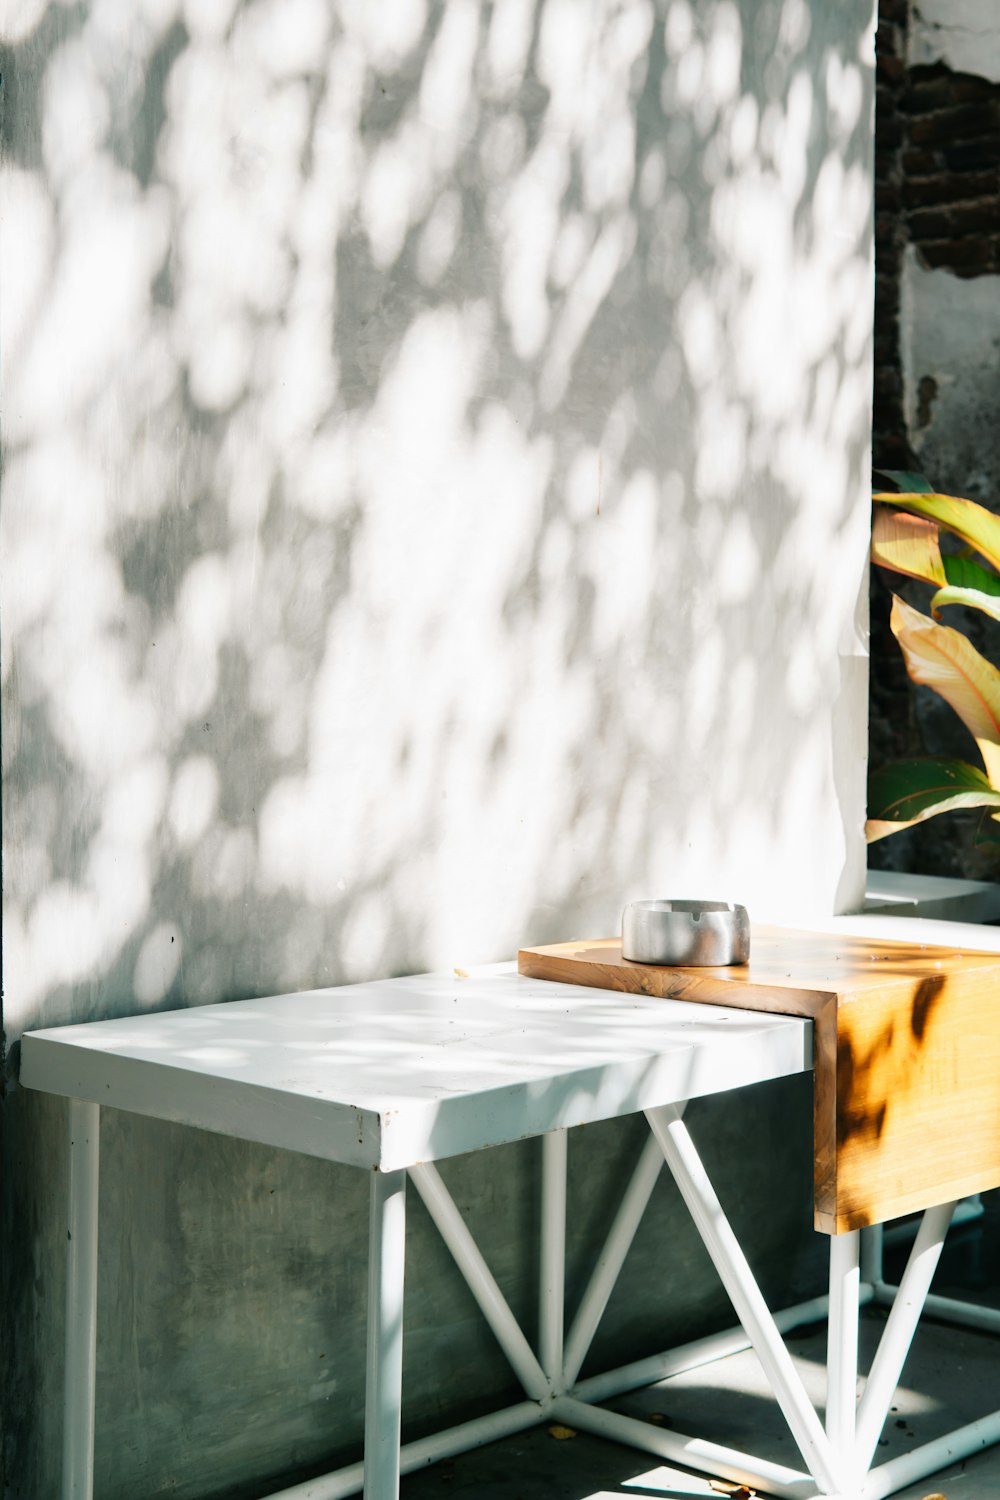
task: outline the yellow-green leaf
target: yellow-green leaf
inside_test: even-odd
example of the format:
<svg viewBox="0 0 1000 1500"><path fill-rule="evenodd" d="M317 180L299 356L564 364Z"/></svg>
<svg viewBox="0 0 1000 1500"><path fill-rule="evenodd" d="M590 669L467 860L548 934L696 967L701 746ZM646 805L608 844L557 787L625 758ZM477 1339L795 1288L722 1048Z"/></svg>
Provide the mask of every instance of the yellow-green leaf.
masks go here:
<svg viewBox="0 0 1000 1500"><path fill-rule="evenodd" d="M877 509L873 517L871 552L873 562L892 571L943 587L948 581L938 543L938 526L931 521L897 511Z"/></svg>
<svg viewBox="0 0 1000 1500"><path fill-rule="evenodd" d="M1000 570L1000 518L982 506L968 499L935 493L908 492L898 493L879 492L873 495L874 502L893 506L932 521L961 538L996 568Z"/></svg>
<svg viewBox="0 0 1000 1500"><path fill-rule="evenodd" d="M995 619L1000 621L1000 597L967 588L948 586L938 590L931 599L931 606L934 616L938 619L939 609L949 605L961 605L977 609Z"/></svg>
<svg viewBox="0 0 1000 1500"><path fill-rule="evenodd" d="M936 623L894 596L890 624L903 652L908 673L913 680L938 692L960 717L977 742L990 782L1000 788L1000 672L978 652L961 632Z"/></svg>
<svg viewBox="0 0 1000 1500"><path fill-rule="evenodd" d="M867 842L872 842L945 812L974 807L1000 808L1000 790L994 789L980 770L964 761L941 757L926 757L891 764L872 774L869 784L868 799L869 818L866 824Z"/></svg>

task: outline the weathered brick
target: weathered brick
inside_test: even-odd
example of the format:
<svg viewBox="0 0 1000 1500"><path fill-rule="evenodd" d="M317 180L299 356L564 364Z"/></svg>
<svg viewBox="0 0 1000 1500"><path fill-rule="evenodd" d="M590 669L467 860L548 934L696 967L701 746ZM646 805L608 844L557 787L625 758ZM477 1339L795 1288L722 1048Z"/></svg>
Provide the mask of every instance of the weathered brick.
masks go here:
<svg viewBox="0 0 1000 1500"><path fill-rule="evenodd" d="M875 224L874 228L876 245L891 243L896 234L898 221L895 214L880 213L875 215ZM941 233L947 234L946 227Z"/></svg>
<svg viewBox="0 0 1000 1500"><path fill-rule="evenodd" d="M877 301L874 310L874 328L877 335L883 335L894 334L898 326L898 308L896 304L888 305Z"/></svg>
<svg viewBox="0 0 1000 1500"><path fill-rule="evenodd" d="M884 81L895 88L901 84L905 76L906 70L904 59L894 53L877 51L876 58L876 78Z"/></svg>
<svg viewBox="0 0 1000 1500"><path fill-rule="evenodd" d="M960 102L988 99L996 99L1000 94L1000 86L987 78L957 73L951 75L953 97Z"/></svg>
<svg viewBox="0 0 1000 1500"><path fill-rule="evenodd" d="M906 173L916 176L927 176L938 170L940 159L936 153L928 148L904 150L901 157L901 166Z"/></svg>
<svg viewBox="0 0 1000 1500"><path fill-rule="evenodd" d="M876 275L880 278L884 276L894 277L899 274L901 257L900 252L900 237L895 235L892 239L882 244L876 244L875 253L875 261Z"/></svg>
<svg viewBox="0 0 1000 1500"><path fill-rule="evenodd" d="M902 192L900 183L894 180L876 182L874 198L876 212L890 212L897 213L902 203Z"/></svg>
<svg viewBox="0 0 1000 1500"><path fill-rule="evenodd" d="M909 126L909 138L917 144L959 142L965 142L997 131L1000 126L1000 113L992 101L958 105L912 120Z"/></svg>
<svg viewBox="0 0 1000 1500"><path fill-rule="evenodd" d="M997 190L998 169L997 164L1000 159L1000 142L995 134L970 141L958 139L956 143L944 148L945 164L954 172L969 172L985 170L992 170L994 177L993 191Z"/></svg>
<svg viewBox="0 0 1000 1500"><path fill-rule="evenodd" d="M966 239L954 239L921 243L919 250L922 259L930 268L947 268L959 273L980 271L988 267L990 259L990 247L985 239L970 238Z"/></svg>
<svg viewBox="0 0 1000 1500"><path fill-rule="evenodd" d="M975 174L969 174L963 173L956 183L956 187L961 190L960 197L955 201L972 200L977 200L990 197L995 197L1000 190L1000 178L996 171L986 171Z"/></svg>
<svg viewBox="0 0 1000 1500"><path fill-rule="evenodd" d="M902 127L895 113L885 113L876 117L875 128L875 141L877 150L901 145L903 137Z"/></svg>
<svg viewBox="0 0 1000 1500"><path fill-rule="evenodd" d="M881 270L875 294L877 306L882 303L894 307L898 305L899 287L898 277L889 270Z"/></svg>
<svg viewBox="0 0 1000 1500"><path fill-rule="evenodd" d="M990 197L979 201L960 204L950 209L948 216L951 222L951 233L955 236L991 231L1000 228L1000 199Z"/></svg>
<svg viewBox="0 0 1000 1500"><path fill-rule="evenodd" d="M873 388L875 397L884 403L899 397L902 391L902 380L899 370L889 366L884 366L875 371Z"/></svg>
<svg viewBox="0 0 1000 1500"><path fill-rule="evenodd" d="M943 173L933 178L904 180L902 186L903 205L910 209L926 206L961 203L995 196L998 189L997 176L993 173Z"/></svg>
<svg viewBox="0 0 1000 1500"><path fill-rule="evenodd" d="M950 74L940 75L914 82L912 73L906 86L902 91L899 102L899 107L904 113L924 115L955 103Z"/></svg>
<svg viewBox="0 0 1000 1500"><path fill-rule="evenodd" d="M952 226L949 213L940 209L924 208L911 212L907 217L907 224L912 239L917 240L931 239L929 240L946 239L954 232Z"/></svg>
<svg viewBox="0 0 1000 1500"><path fill-rule="evenodd" d="M875 364L880 367L888 367L898 362L899 356L898 338L894 333L891 338L885 335L882 339L876 338L875 347Z"/></svg>
<svg viewBox="0 0 1000 1500"><path fill-rule="evenodd" d="M910 209L950 202L959 194L954 179L946 174L941 176L915 179L909 178L902 183L902 199L905 206Z"/></svg>
<svg viewBox="0 0 1000 1500"><path fill-rule="evenodd" d="M905 437L898 431L880 434L878 443L873 445L873 459L876 466L887 469L915 468L917 466L913 454Z"/></svg>

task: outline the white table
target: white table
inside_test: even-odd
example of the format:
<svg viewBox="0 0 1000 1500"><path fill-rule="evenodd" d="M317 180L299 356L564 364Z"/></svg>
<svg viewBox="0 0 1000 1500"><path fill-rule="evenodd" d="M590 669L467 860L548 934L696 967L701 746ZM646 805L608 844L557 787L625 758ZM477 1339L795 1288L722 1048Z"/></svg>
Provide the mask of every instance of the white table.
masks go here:
<svg viewBox="0 0 1000 1500"><path fill-rule="evenodd" d="M397 1500L400 1473L543 1421L560 1420L792 1500L822 1495L862 1496L849 1445L839 1440L846 1407L854 1403L858 1306L857 1258L837 1253L844 1236L831 1240L831 1295L771 1316L681 1118L686 1100L806 1071L811 1067L811 1023L802 1019L606 992L519 977L507 966L471 977L433 975L106 1021L26 1034L22 1046L21 1084L71 1099L63 1500L92 1500L93 1482L98 1220L99 1117L101 1105L175 1121L364 1168L371 1173L367 1377L364 1462L280 1492L280 1500L338 1500L363 1488L365 1500ZM416 1187L525 1390L517 1405L400 1448L406 1179ZM664 1160L670 1167L743 1326L580 1383L580 1369ZM521 1330L433 1164L436 1160L530 1136L543 1138L540 1329L535 1348ZM797 1471L606 1411L599 1401L753 1344L806 1463ZM563 1323L567 1128L572 1126L645 1111L651 1130L570 1330ZM807 1396L780 1335L830 1310L830 1387L825 1428ZM916 1476L912 1468L863 1493L886 1495ZM925 1474L946 1461L927 1447Z"/></svg>

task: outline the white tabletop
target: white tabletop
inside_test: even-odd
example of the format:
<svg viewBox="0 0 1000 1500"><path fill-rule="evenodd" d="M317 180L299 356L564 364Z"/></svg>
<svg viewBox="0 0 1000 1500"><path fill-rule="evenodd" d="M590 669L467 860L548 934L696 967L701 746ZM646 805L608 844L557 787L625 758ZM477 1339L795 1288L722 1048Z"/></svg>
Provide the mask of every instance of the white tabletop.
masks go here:
<svg viewBox="0 0 1000 1500"><path fill-rule="evenodd" d="M509 969L471 977L437 974L144 1015L28 1033L23 1037L20 1079L25 1086L365 1167L392 1170L568 1126L600 1120L808 1070L811 1066L811 1024L802 1019L618 993L523 978Z"/></svg>

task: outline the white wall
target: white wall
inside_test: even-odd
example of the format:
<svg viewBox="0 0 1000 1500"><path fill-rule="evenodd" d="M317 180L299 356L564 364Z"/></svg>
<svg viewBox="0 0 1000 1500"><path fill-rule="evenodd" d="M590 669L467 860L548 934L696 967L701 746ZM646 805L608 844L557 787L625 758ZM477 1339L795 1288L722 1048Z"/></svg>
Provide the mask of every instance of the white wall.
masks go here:
<svg viewBox="0 0 1000 1500"><path fill-rule="evenodd" d="M911 5L908 29L908 60L911 67L943 62L954 71L967 73L1000 82L1000 29L994 0L920 0L919 8Z"/></svg>
<svg viewBox="0 0 1000 1500"><path fill-rule="evenodd" d="M901 299L901 362L904 380L905 414L910 441L923 468L938 487L996 506L1000 492L1000 429L997 422L997 400L1000 393L1000 279L995 274L963 279L950 271L922 266L917 251L909 246L904 263Z"/></svg>
<svg viewBox="0 0 1000 1500"><path fill-rule="evenodd" d="M0 560L4 703L4 992L8 1041L39 1024L506 957L519 942L609 934L634 895L717 895L806 920L860 903L863 887L871 302L871 1L741 0L383 0L378 6L321 0L25 0L7 5L2 248L5 468ZM39 1226L9 1272L32 1327L18 1371L21 1472L53 1462L36 1398L58 1347L60 1113L14 1094L9 1138L17 1163L7 1215ZM212 1265L212 1226L192 1222L174 1136L164 1181L141 1209L122 1186L111 1230L127 1285L135 1263ZM108 1332L105 1422L118 1421L125 1487L170 1447L166 1394L135 1458L128 1326ZM211 1169L207 1154L197 1183L222 1182L234 1224L255 1212L263 1157ZM179 1355L158 1378L195 1407L219 1382ZM149 1349L179 1315L195 1326L185 1287L170 1282ZM255 1367L232 1312L230 1366ZM277 1242L324 1229L287 1211ZM122 1164L141 1139L114 1125ZM296 1344L281 1346L296 1387ZM270 1465L292 1463L276 1436Z"/></svg>

